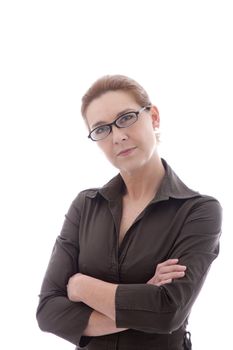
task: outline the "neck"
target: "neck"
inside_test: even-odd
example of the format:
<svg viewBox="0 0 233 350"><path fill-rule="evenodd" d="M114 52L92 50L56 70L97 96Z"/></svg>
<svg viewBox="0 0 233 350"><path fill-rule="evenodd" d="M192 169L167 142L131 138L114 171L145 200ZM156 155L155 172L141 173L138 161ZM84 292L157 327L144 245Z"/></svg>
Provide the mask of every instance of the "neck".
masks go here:
<svg viewBox="0 0 233 350"><path fill-rule="evenodd" d="M125 183L126 187L126 195L129 200L135 201L139 201L149 197L152 199L157 192L159 188L165 173L165 169L160 158L157 153L150 162L143 167L133 173L126 173L122 172L121 175Z"/></svg>

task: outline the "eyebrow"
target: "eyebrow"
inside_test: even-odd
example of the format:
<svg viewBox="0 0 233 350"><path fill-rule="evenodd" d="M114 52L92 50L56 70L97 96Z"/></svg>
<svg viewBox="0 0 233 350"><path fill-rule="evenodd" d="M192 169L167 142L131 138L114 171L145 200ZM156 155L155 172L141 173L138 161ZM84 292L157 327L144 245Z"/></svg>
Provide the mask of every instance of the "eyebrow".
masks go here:
<svg viewBox="0 0 233 350"><path fill-rule="evenodd" d="M130 112L135 111L131 108L128 108L123 110L117 114L114 120L115 120L120 116L128 112ZM92 130L97 127L101 125L106 125L110 124L104 121L98 121L97 123L93 124L92 129Z"/></svg>

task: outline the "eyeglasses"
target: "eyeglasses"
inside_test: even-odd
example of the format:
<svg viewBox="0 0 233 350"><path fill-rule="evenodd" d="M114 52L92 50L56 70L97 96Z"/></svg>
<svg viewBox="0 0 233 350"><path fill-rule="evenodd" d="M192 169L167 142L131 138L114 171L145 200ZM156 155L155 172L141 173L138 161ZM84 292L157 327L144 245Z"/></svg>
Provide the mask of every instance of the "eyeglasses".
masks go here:
<svg viewBox="0 0 233 350"><path fill-rule="evenodd" d="M93 129L87 137L94 141L98 141L103 139L107 137L112 131L112 126L114 125L118 128L126 128L130 126L135 123L138 119L139 114L145 110L150 110L151 106L146 106L139 109L141 110L136 111L128 112L121 115L117 118L111 123L107 124L104 124Z"/></svg>

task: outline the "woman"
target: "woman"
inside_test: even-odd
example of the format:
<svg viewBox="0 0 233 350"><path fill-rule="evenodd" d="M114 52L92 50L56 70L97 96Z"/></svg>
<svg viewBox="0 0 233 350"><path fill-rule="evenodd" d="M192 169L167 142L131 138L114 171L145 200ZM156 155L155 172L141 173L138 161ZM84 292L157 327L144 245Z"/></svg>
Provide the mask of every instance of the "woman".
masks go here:
<svg viewBox="0 0 233 350"><path fill-rule="evenodd" d="M186 328L191 308L202 286L211 263L218 255L221 226L221 207L217 200L212 197L202 195L188 188L178 177L167 163L158 154L158 136L157 131L160 125L160 118L158 110L150 101L146 91L135 81L125 76L118 75L103 77L93 84L82 99L82 114L89 130L89 138L98 144L110 162L119 170L119 174L103 187L82 191L74 200L66 216L62 230L56 241L45 277L42 285L37 315L38 322L41 329L55 334L82 348L90 350L122 349L167 349L178 350L191 348L191 343Z"/></svg>

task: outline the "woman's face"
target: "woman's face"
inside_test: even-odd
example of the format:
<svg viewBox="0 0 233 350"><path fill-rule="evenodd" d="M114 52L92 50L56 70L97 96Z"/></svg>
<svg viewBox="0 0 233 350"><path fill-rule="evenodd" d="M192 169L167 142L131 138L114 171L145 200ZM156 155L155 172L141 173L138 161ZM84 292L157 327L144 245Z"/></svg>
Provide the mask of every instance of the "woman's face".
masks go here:
<svg viewBox="0 0 233 350"><path fill-rule="evenodd" d="M114 124L112 127L112 132L105 138L97 142L98 146L102 149L109 161L122 172L132 173L149 162L155 154L156 144L156 139L154 129L160 125L158 109L154 106L148 111L147 109L140 113L136 122L127 128L117 128ZM137 111L143 107L136 102L132 95L124 91L118 90L120 91L110 91L95 99L89 104L86 113L87 121L91 131L97 126L107 124L112 122L121 114L126 110Z"/></svg>

